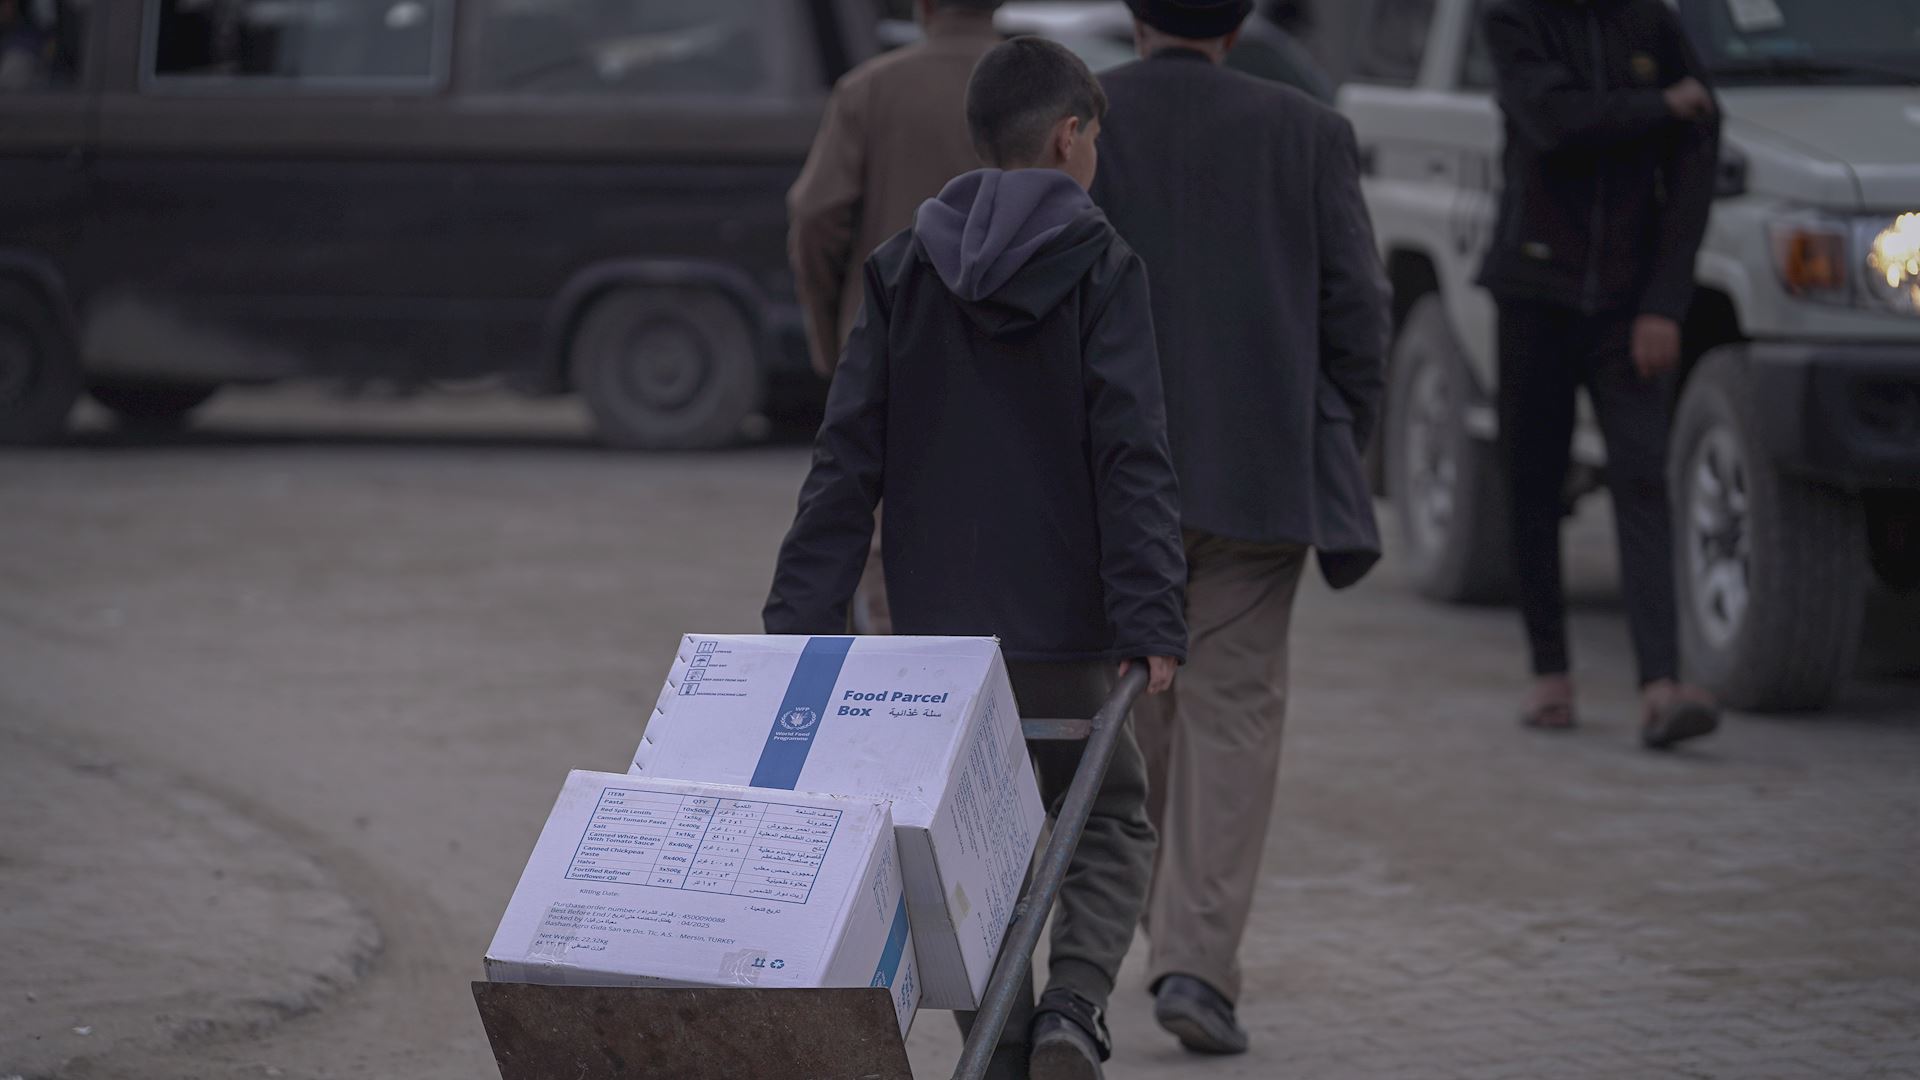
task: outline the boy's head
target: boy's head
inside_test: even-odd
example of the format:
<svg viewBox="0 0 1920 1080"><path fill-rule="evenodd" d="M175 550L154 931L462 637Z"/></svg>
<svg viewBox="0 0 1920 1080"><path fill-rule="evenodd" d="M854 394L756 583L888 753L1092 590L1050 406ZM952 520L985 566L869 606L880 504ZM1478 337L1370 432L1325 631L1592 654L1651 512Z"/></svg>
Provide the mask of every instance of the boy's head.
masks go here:
<svg viewBox="0 0 1920 1080"><path fill-rule="evenodd" d="M1028 36L1011 38L986 53L975 67L967 92L966 113L975 149L985 164L999 169L1052 168L1066 172L1083 187L1091 186L1097 167L1096 139L1107 109L1107 96L1085 63L1068 49L1052 41Z"/></svg>

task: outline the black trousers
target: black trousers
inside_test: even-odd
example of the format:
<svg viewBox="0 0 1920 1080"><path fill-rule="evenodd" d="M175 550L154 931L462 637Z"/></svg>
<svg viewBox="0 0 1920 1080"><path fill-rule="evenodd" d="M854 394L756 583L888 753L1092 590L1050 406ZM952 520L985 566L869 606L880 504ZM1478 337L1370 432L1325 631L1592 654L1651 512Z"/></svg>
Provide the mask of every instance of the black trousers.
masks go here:
<svg viewBox="0 0 1920 1080"><path fill-rule="evenodd" d="M1632 312L1587 314L1554 305L1503 301L1499 308L1499 405L1502 446L1509 484L1512 550L1535 675L1565 674L1569 669L1560 540L1578 388L1588 389L1607 449L1606 482L1613 500L1624 595L1642 684L1678 677L1678 653L1672 529L1665 476L1672 393L1669 379L1643 380L1631 359Z"/></svg>

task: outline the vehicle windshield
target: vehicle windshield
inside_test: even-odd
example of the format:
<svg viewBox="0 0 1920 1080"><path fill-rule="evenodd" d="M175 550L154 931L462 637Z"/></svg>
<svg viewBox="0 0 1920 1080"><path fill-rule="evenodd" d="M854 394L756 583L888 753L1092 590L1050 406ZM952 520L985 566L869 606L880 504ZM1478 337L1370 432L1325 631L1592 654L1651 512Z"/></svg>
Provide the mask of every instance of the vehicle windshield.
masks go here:
<svg viewBox="0 0 1920 1080"><path fill-rule="evenodd" d="M1882 85L1920 85L1920 0L1679 0L1690 33L1716 77L1723 82Z"/></svg>

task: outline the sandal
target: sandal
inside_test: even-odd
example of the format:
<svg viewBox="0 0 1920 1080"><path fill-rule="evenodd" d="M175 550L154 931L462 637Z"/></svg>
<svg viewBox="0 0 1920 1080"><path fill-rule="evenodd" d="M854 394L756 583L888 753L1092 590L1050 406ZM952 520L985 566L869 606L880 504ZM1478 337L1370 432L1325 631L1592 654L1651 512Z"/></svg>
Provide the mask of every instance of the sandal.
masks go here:
<svg viewBox="0 0 1920 1080"><path fill-rule="evenodd" d="M1573 705L1569 702L1546 702L1535 704L1523 713L1520 720L1522 726L1530 729L1546 731L1570 731L1578 728L1578 721Z"/></svg>
<svg viewBox="0 0 1920 1080"><path fill-rule="evenodd" d="M1659 706L1649 708L1641 732L1641 740L1646 749L1659 750L1669 749L1681 742L1713 733L1719 727L1720 711L1708 703L1681 697Z"/></svg>

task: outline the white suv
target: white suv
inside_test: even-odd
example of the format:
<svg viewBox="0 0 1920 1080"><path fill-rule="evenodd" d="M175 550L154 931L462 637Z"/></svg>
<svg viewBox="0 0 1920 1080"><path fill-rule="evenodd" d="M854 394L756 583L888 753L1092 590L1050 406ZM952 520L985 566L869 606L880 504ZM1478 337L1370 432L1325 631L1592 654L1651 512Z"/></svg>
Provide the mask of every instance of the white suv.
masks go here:
<svg viewBox="0 0 1920 1080"><path fill-rule="evenodd" d="M1858 648L1869 566L1890 584L1908 588L1920 578L1920 2L1892 0L1677 0L1678 11L1715 79L1725 114L1721 190L1697 266L1698 296L1687 322L1687 363L1673 431L1671 467L1683 642L1689 673L1741 708L1800 709L1826 705L1849 673ZM1383 452L1385 480L1421 591L1448 601L1498 600L1511 591L1503 489L1496 458L1494 307L1473 281L1495 216L1501 127L1477 22L1489 0L1355 0L1355 46L1341 103L1361 136L1367 198L1396 293L1396 333ZM1595 489L1604 449L1584 407L1568 501Z"/></svg>

